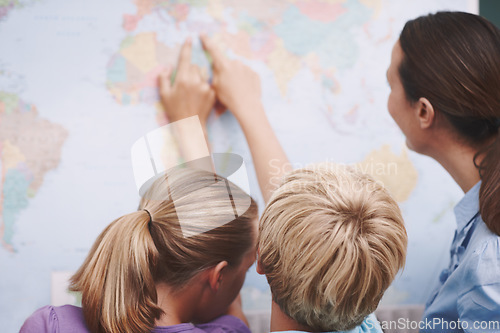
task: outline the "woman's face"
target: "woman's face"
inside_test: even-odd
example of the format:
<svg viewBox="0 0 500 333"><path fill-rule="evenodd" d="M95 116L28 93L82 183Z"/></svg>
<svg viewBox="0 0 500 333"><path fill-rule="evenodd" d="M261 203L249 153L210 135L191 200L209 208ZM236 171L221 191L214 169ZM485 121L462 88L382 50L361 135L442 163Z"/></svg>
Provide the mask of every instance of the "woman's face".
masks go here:
<svg viewBox="0 0 500 333"><path fill-rule="evenodd" d="M399 74L399 67L404 55L398 40L395 44L392 51L391 62L387 72L387 78L391 91L388 100L388 111L406 137L406 143L408 147L413 150L418 151L418 116L417 103L412 104L407 100L403 86Z"/></svg>

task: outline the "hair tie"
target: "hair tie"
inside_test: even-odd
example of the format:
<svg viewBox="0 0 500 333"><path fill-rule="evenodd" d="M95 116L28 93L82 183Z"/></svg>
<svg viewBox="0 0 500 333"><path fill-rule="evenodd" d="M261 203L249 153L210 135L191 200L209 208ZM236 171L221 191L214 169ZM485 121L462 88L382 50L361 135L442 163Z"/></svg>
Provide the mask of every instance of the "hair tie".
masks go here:
<svg viewBox="0 0 500 333"><path fill-rule="evenodd" d="M150 226L152 221L152 216L150 212L148 210L144 209L142 210L145 211L149 216L148 226Z"/></svg>
<svg viewBox="0 0 500 333"><path fill-rule="evenodd" d="M500 118L496 118L494 122L495 125L498 129L500 126Z"/></svg>

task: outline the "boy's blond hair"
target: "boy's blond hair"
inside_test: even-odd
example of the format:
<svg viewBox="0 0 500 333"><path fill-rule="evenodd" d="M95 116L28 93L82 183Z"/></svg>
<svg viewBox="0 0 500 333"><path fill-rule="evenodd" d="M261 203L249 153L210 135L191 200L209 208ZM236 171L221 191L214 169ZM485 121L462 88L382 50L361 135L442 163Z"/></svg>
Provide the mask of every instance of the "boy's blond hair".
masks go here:
<svg viewBox="0 0 500 333"><path fill-rule="evenodd" d="M351 329L362 323L365 317L375 310L384 292L392 282L399 269L404 266L407 243L407 236L400 209L384 187L367 175L358 172L351 168L330 164L319 164L296 170L286 175L282 184L274 193L261 218L259 230L259 265L267 276L274 302L278 304L282 311L297 322L316 331L342 331Z"/></svg>

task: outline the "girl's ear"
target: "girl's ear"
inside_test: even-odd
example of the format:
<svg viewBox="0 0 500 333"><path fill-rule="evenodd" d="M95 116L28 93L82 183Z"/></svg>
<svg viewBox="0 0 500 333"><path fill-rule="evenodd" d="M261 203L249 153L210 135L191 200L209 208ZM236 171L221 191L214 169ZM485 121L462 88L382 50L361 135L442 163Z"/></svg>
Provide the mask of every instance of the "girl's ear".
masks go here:
<svg viewBox="0 0 500 333"><path fill-rule="evenodd" d="M208 276L208 281L211 289L215 292L217 292L220 287L227 266L228 266L228 262L226 261L221 261L215 266L209 269Z"/></svg>

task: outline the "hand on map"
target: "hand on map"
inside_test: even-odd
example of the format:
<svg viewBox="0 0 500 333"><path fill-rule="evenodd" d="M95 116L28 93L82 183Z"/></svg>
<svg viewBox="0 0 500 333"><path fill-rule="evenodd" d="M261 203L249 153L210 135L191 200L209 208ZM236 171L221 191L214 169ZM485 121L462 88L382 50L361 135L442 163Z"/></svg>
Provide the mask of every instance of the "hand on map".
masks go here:
<svg viewBox="0 0 500 333"><path fill-rule="evenodd" d="M250 68L239 61L227 58L217 45L205 35L200 36L204 49L209 53L212 58L212 68L213 72L212 87L215 91L218 101L228 108L240 122L248 114L247 110L253 110L252 106L260 105L261 101L261 93L260 80L257 74Z"/></svg>
<svg viewBox="0 0 500 333"><path fill-rule="evenodd" d="M196 65L191 63L192 44L190 38L183 44L180 52L177 69L169 68L160 75L159 80L160 97L169 121L172 122L195 115L199 115L202 125L204 126L210 112L213 108L229 109L240 122L245 122L245 116L252 117L253 112L260 109L261 101L261 94L260 79L254 71L240 61L227 58L220 48L206 36L202 34L201 39L204 48L212 59L212 69L213 75L211 85L200 68Z"/></svg>
<svg viewBox="0 0 500 333"><path fill-rule="evenodd" d="M215 93L200 69L197 65L191 63L191 40L187 38L181 49L176 71L173 67L166 70L159 76L159 89L161 100L170 123L193 115L198 115L202 124L205 125L207 118L215 103ZM175 75L175 79L171 78Z"/></svg>

